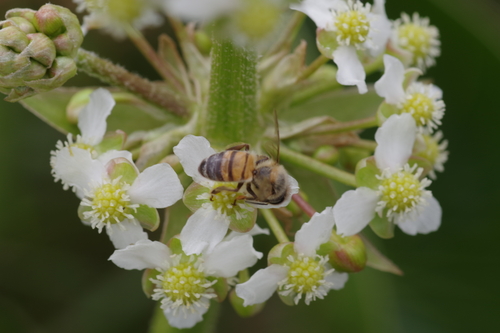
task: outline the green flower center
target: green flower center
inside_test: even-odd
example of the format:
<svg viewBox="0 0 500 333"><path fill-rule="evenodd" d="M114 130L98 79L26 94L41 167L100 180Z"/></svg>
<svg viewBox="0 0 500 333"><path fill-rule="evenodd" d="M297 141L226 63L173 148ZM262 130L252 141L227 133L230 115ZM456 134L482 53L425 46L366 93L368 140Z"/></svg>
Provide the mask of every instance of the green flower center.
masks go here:
<svg viewBox="0 0 500 333"><path fill-rule="evenodd" d="M432 37L429 32L425 27L411 23L407 23L401 25L398 30L398 35L400 40L405 41L401 45L402 48L412 53L415 59L422 58L426 58L432 45L431 46Z"/></svg>
<svg viewBox="0 0 500 333"><path fill-rule="evenodd" d="M186 306L188 307L199 300L203 296L207 294L208 288L212 283L206 279L205 274L196 268L191 261L187 263L182 263L170 268L163 274L162 287L164 293L166 297L171 299L174 304Z"/></svg>
<svg viewBox="0 0 500 333"><path fill-rule="evenodd" d="M405 169L397 172L382 180L379 189L381 193L381 201L385 202L385 206L392 212L399 213L403 213L409 211L419 203L422 193L422 185L418 178L419 172L416 174L412 174L410 170Z"/></svg>
<svg viewBox="0 0 500 333"><path fill-rule="evenodd" d="M435 110L434 104L432 99L428 96L422 93L414 93L406 96L406 100L402 104L400 108L402 113L410 113L413 117L416 122L417 126L424 126L433 119L433 114Z"/></svg>
<svg viewBox="0 0 500 333"><path fill-rule="evenodd" d="M288 273L288 279L287 284L291 285L291 289L296 293L308 293L313 292L324 283L324 266L320 262L308 257L298 257L291 264Z"/></svg>
<svg viewBox="0 0 500 333"><path fill-rule="evenodd" d="M92 226L101 229L105 225L120 223L126 219L132 219L135 217L131 214L140 206L136 204L131 204L130 199L127 193L130 186L124 182L120 182L118 178L109 183L106 183L94 189L93 195L88 199L84 199L81 203L85 206L90 206L91 210L83 212L86 219L90 218Z"/></svg>
<svg viewBox="0 0 500 333"><path fill-rule="evenodd" d="M336 16L335 26L337 34L337 39L340 44L351 45L358 45L363 43L366 41L370 28L370 24L367 18L366 14L358 10L351 10L341 13Z"/></svg>
<svg viewBox="0 0 500 333"><path fill-rule="evenodd" d="M257 0L251 0L246 2L242 9L235 14L235 20L238 27L243 32L249 37L253 39L259 39L264 37L273 30L279 19L281 12L279 7L269 1Z"/></svg>

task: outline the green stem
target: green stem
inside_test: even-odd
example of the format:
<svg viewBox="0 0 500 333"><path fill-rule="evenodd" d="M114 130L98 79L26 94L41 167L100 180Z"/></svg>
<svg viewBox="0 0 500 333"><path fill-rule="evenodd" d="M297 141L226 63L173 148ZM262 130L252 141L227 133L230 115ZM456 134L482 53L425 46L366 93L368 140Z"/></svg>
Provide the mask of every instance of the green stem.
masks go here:
<svg viewBox="0 0 500 333"><path fill-rule="evenodd" d="M174 74L169 69L162 59L158 55L149 43L141 32L134 28L130 25L125 26L127 34L130 39L135 45L137 48L160 75L165 81L178 91L182 92L185 90L182 84Z"/></svg>
<svg viewBox="0 0 500 333"><path fill-rule="evenodd" d="M318 69L324 64L331 60L323 55L319 55L309 66L304 69L297 79L297 82L306 79L310 76Z"/></svg>
<svg viewBox="0 0 500 333"><path fill-rule="evenodd" d="M108 60L101 58L94 53L79 48L76 60L77 64L79 70L112 86L116 86L137 95L150 102L179 116L183 116L187 115L186 102L178 95L173 92L163 83L155 83L129 72L124 68L115 64Z"/></svg>
<svg viewBox="0 0 500 333"><path fill-rule="evenodd" d="M271 210L272 209L260 209L261 212L268 224L271 230L279 242L282 243L290 242L286 234L282 228L279 222L274 215Z"/></svg>
<svg viewBox="0 0 500 333"><path fill-rule="evenodd" d="M321 135L319 134L329 134L338 133L373 127L378 127L378 122L377 117L373 116L365 118L346 122L336 123L338 124L325 125L316 130L311 131L307 134Z"/></svg>
<svg viewBox="0 0 500 333"><path fill-rule="evenodd" d="M361 139L355 142L350 145L352 147L363 148L371 151L375 151L377 144L375 141Z"/></svg>
<svg viewBox="0 0 500 333"><path fill-rule="evenodd" d="M356 187L356 180L354 175L345 171L323 163L316 160L308 156L301 154L281 145L280 150L280 157L281 159L290 163L301 167L305 169L326 177L333 180L343 183L350 186Z"/></svg>
<svg viewBox="0 0 500 333"><path fill-rule="evenodd" d="M228 40L221 41L213 40L212 55L212 62L210 80L209 99L205 117L200 121L204 126L203 133L213 146L223 147L235 142L245 142L255 144L259 131L263 131L258 121L256 96L257 92L257 79L256 66L257 58L255 53L238 47Z"/></svg>

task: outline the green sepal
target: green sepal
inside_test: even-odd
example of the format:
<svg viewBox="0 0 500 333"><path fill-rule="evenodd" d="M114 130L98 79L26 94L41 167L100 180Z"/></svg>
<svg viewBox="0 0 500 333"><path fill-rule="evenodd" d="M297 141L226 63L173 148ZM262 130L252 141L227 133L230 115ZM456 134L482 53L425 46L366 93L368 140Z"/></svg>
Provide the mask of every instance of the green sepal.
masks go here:
<svg viewBox="0 0 500 333"><path fill-rule="evenodd" d="M243 208L237 207L232 210L238 210L240 215L244 214L244 217L240 219L237 218L236 212L228 216L230 220L229 228L234 231L238 232L243 233L250 231L254 226L256 222L257 214L257 209L254 208L251 212Z"/></svg>
<svg viewBox="0 0 500 333"><path fill-rule="evenodd" d="M371 155L371 151L367 149L363 148L355 147L343 147L339 149L339 162L341 166L345 169L349 171L355 171L356 167L360 161L367 158Z"/></svg>
<svg viewBox="0 0 500 333"><path fill-rule="evenodd" d="M233 308L237 314L241 317L245 318L253 316L257 314L264 308L265 304L265 302L263 303L255 304L247 306L243 306L244 300L237 295L234 289L229 293L229 300Z"/></svg>
<svg viewBox="0 0 500 333"><path fill-rule="evenodd" d="M293 292L286 296L281 295L279 292L277 293L279 297L283 303L289 306L295 306L294 297L297 295Z"/></svg>
<svg viewBox="0 0 500 333"><path fill-rule="evenodd" d="M127 136L126 133L120 130L118 130L113 132L109 132L104 136L102 141L98 145L94 147L99 154L101 154L110 150L122 150Z"/></svg>
<svg viewBox="0 0 500 333"><path fill-rule="evenodd" d="M366 265L372 268L382 271L392 273L398 275L403 275L403 271L395 264L389 259L385 256L365 237L361 236L366 248L367 254L367 261Z"/></svg>
<svg viewBox="0 0 500 333"><path fill-rule="evenodd" d="M83 206L85 205L80 204L77 211L78 216L82 221L86 221L86 220L83 213L88 211L92 210L92 207L88 206Z"/></svg>
<svg viewBox="0 0 500 333"><path fill-rule="evenodd" d="M66 107L66 115L69 122L73 124L77 124L79 115L83 108L89 103L90 99L90 94L95 90L90 88L86 88L79 91L72 95Z"/></svg>
<svg viewBox="0 0 500 333"><path fill-rule="evenodd" d="M334 51L338 48L338 43L337 41L335 32L329 31L327 31L323 29L317 31L317 35L316 42L318 49L324 56L328 58L332 58L333 56L332 55Z"/></svg>
<svg viewBox="0 0 500 333"><path fill-rule="evenodd" d="M217 296L216 300L221 303L227 296L229 291L229 287L225 278L223 278L207 277L207 280L212 281L218 281L210 288L213 288L215 293Z"/></svg>
<svg viewBox="0 0 500 333"><path fill-rule="evenodd" d="M146 296L149 298L153 295L156 285L152 282L149 280L152 278L156 278L156 277L159 273L157 270L153 269L145 269L143 273L141 281L142 283L142 289Z"/></svg>
<svg viewBox="0 0 500 333"><path fill-rule="evenodd" d="M120 177L120 181L124 182L130 185L132 185L135 180L138 176L139 172L135 166L128 160L122 157L113 159L106 164L106 170L108 175L112 180L116 179Z"/></svg>
<svg viewBox="0 0 500 333"><path fill-rule="evenodd" d="M397 107L394 105L385 102L381 103L378 109L376 114L377 118L379 124L383 124L391 115L395 114L399 114Z"/></svg>
<svg viewBox="0 0 500 333"><path fill-rule="evenodd" d="M294 242L289 242L287 243L280 243L276 245L269 251L268 256L268 265L275 264L284 266L289 264L287 257L290 255L295 256L296 254L294 248Z"/></svg>
<svg viewBox="0 0 500 333"><path fill-rule="evenodd" d="M160 223L159 213L158 213L157 209L146 205L141 204L137 209L136 212L131 213L140 223L142 227L146 229L151 231L155 231L159 227Z"/></svg>
<svg viewBox="0 0 500 333"><path fill-rule="evenodd" d="M394 234L395 224L391 222L386 218L388 217L381 217L377 214L376 213L374 217L372 220L369 224L374 233L378 235L380 237L385 239L389 239L394 237Z"/></svg>
<svg viewBox="0 0 500 333"><path fill-rule="evenodd" d="M360 161L357 165L355 174L356 180L358 187L365 187L369 188L373 190L377 190L380 183L380 181L376 176L380 174L380 171L376 165L374 157L370 157Z"/></svg>
<svg viewBox="0 0 500 333"><path fill-rule="evenodd" d="M172 237L170 240L168 245L172 253L172 254L176 254L179 255L184 254L181 241L180 239L176 237Z"/></svg>
<svg viewBox="0 0 500 333"><path fill-rule="evenodd" d="M204 203L209 202L209 199L198 199L198 196L208 193L211 191L208 187L203 186L195 182L193 182L185 191L183 197L183 202L187 208L194 212L200 208Z"/></svg>
<svg viewBox="0 0 500 333"><path fill-rule="evenodd" d="M403 84L403 88L406 90L407 87L412 83L417 80L417 78L423 74L421 70L417 68L410 68L405 71Z"/></svg>

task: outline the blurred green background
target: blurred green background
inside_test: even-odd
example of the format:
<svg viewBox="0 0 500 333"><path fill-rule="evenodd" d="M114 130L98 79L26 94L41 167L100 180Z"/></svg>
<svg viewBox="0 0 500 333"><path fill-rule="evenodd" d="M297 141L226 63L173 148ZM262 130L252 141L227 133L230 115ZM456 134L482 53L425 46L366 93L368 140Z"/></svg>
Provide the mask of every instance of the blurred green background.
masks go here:
<svg viewBox="0 0 500 333"><path fill-rule="evenodd" d="M500 63L500 5L496 2L481 0L387 0L388 18L395 19L404 11L430 17L441 33L442 55L428 74L443 91L447 109L442 129L449 142L450 157L445 171L430 188L443 207L443 221L440 230L429 235L412 237L398 231L395 238L380 242L381 249L402 268L406 275L399 277L368 268L360 273L351 275L345 288L307 306L287 307L273 296L262 313L249 319L240 319L226 302L222 306L217 331L222 332L441 332L500 332L499 254L500 216L499 138L500 114L498 106ZM80 224L76 214L78 200L69 192L64 192L50 174L49 153L63 136L17 104L0 102L0 332L104 332L109 333L146 332L154 304L143 295L140 284L141 272L120 270L107 260L113 249L108 237ZM150 78L156 78L154 73L128 41L116 42L98 32L91 32L82 46ZM39 8L45 1L0 0L0 14L13 7ZM90 85L98 83L81 74L69 81L67 85ZM54 4L61 4L74 10L75 5L70 1L55 0ZM313 32L314 25L309 21L306 26ZM153 37L159 31L150 31Z"/></svg>

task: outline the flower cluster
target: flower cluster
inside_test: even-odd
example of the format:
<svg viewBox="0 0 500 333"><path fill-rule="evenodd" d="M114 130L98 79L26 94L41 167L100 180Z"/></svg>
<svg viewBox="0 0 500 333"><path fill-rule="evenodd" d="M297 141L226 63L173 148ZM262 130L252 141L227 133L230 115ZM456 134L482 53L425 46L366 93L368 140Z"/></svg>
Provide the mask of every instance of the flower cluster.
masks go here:
<svg viewBox="0 0 500 333"><path fill-rule="evenodd" d="M360 234L368 224L380 238L393 238L395 225L408 235L425 234L440 228L442 211L429 187L437 172L442 172L448 156L447 142L439 130L445 111L441 88L418 79L440 54L439 30L417 14L392 21L386 16L384 0L374 0L373 5L357 0L305 0L291 4L286 0L163 0L77 0L78 11L87 10L83 30L98 28L119 37L129 36L165 81L150 81L80 48L82 33L72 14L48 4L43 11L10 10L0 30L0 92L34 98L26 103L36 112L45 112L37 107L38 98L56 98L66 102L68 107L47 120L66 132L66 141L58 141L50 159L53 177L66 190L71 189L81 201L76 213L84 224L108 234L116 250L108 259L121 268L144 270L143 289L160 306L171 327L190 328L202 320L211 303L229 298L235 310L241 315L254 315L275 292L285 304L295 305L325 298L330 290L343 289L350 273L361 271L372 259L380 270L399 273L399 269ZM35 89L33 84L43 79L55 61L68 55L80 70L119 87L49 91L53 86ZM382 98L369 103L370 116L354 107L344 122L333 118L332 108L343 96L369 92ZM306 66L306 41L290 49L306 13L317 26L314 38L321 56ZM176 37L160 36L159 52L155 52L138 30L161 22L160 11L166 12ZM261 225L266 222L278 242L267 252L267 267L256 271L252 267L265 255L254 248L254 236L271 233ZM320 176L351 187L337 201L320 187ZM338 90L326 109L309 102L327 87ZM360 139L359 131L377 126L374 140ZM366 81L366 75L378 70L384 72L372 87ZM320 206L318 198L329 200L317 213L313 207ZM147 234L163 224L161 236ZM33 66L42 66L39 75L33 76ZM184 23L180 20L193 20L199 24Z"/></svg>

